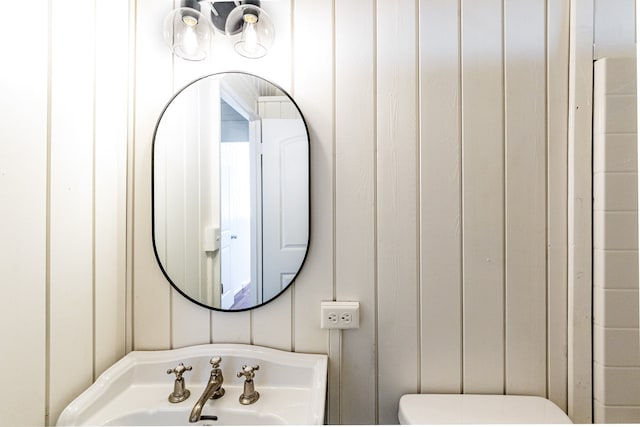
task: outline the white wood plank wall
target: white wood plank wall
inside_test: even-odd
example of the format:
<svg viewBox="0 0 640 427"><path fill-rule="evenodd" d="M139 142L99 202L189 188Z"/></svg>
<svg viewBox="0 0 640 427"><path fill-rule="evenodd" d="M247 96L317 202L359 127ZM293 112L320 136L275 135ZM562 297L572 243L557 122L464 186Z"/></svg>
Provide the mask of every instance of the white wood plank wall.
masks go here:
<svg viewBox="0 0 640 427"><path fill-rule="evenodd" d="M260 61L243 61L223 46L214 48L216 58L196 65L172 58L153 30L173 3L137 0L135 169L134 174L134 348L167 348L212 341L248 342L296 351L322 352L330 355L328 422L353 424L395 423L398 399L403 393L430 392L516 393L548 396L566 410L566 355L566 187L567 101L569 16L567 6L538 0L503 1L384 0L264 2L278 23L278 49ZM172 93L194 77L230 68L254 72L283 86L293 94L308 122L311 136L312 209L311 244L308 260L294 287L270 305L247 313L230 314L212 313L185 302L162 278L151 251L150 220L150 138L158 114ZM362 302L361 328L339 334L319 329L319 301L337 298Z"/></svg>
<svg viewBox="0 0 640 427"><path fill-rule="evenodd" d="M117 0L110 2L35 1L31 4L28 27L18 20L13 20L0 28L0 37L8 41L0 73L0 197L0 272L7 297L3 298L0 320L3 349L0 353L0 362L7 368L4 377L7 385L0 394L0 425L54 425L61 410L105 369L125 354L126 344L125 316L126 262L126 190L129 113L129 0Z"/></svg>
<svg viewBox="0 0 640 427"><path fill-rule="evenodd" d="M17 33L23 36L21 43L8 43L4 54L13 62L11 66L0 66L0 110L2 117L0 124L0 282L4 296L0 300L0 336L2 343L0 362L6 368L2 380L13 387L3 387L0 392L0 425L41 425L45 422L47 363L47 272L48 132L49 14L48 1L38 1L30 16L32 27L26 32L22 20L10 20L0 30L0 38L12 41Z"/></svg>
<svg viewBox="0 0 640 427"><path fill-rule="evenodd" d="M30 365L7 372L9 382L27 385L18 396L0 391L0 424L53 424L64 406L115 360L131 349L167 349L208 342L239 342L330 355L328 422L348 424L396 423L397 403L402 394L424 392L511 393L547 396L566 411L568 406L567 325L567 171L569 3L544 0L276 0L263 2L278 28L276 44L267 57L253 61L236 56L224 41L216 43L212 58L197 64L172 57L161 38L162 21L178 0L126 0L78 2L39 0L33 18L40 24L26 35L27 50L16 47L9 51L19 67L0 67L0 107L5 119L0 126L0 242L0 272L14 299L5 298L0 315L2 336L24 350L0 353L2 366ZM190 303L170 288L156 264L151 241L151 140L158 115L173 93L196 77L224 70L250 71L281 85L295 97L308 123L311 136L311 245L306 265L294 286L272 303L247 313L217 313ZM330 333L319 328L319 301L332 299L361 301L361 329ZM10 19L0 32L6 40L19 31ZM89 18L68 27L68 15L80 13Z"/></svg>

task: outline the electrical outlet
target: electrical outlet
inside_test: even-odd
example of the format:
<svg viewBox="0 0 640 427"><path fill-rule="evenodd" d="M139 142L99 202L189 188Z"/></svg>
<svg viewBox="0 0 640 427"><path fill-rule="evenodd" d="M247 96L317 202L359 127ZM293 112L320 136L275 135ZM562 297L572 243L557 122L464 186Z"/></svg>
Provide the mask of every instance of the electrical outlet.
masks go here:
<svg viewBox="0 0 640 427"><path fill-rule="evenodd" d="M340 315L340 322L344 324L350 324L352 320L352 316L350 312L342 312Z"/></svg>
<svg viewBox="0 0 640 427"><path fill-rule="evenodd" d="M359 328L359 302L326 301L322 301L321 304L321 328L328 329L348 329Z"/></svg>
<svg viewBox="0 0 640 427"><path fill-rule="evenodd" d="M329 312L326 316L327 321L331 324L335 324L334 325L338 323L338 315L337 313L332 311L333 312Z"/></svg>

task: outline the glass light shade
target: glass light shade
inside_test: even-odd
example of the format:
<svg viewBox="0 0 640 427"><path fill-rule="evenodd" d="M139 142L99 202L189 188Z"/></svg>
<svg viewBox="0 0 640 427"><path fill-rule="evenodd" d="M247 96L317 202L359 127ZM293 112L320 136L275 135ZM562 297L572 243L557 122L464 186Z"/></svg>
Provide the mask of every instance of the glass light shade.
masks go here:
<svg viewBox="0 0 640 427"><path fill-rule="evenodd" d="M163 32L164 38L174 54L186 60L197 61L205 59L209 52L211 39L213 36L213 29L207 18L198 10L187 7L181 7L174 10L165 18Z"/></svg>
<svg viewBox="0 0 640 427"><path fill-rule="evenodd" d="M239 40L235 42L234 47L237 53L248 58L259 58L265 56L275 40L275 30L271 20L264 10L254 5L246 4L237 7L230 13L227 19L225 29L226 34L230 36L237 33L237 28L242 28Z"/></svg>

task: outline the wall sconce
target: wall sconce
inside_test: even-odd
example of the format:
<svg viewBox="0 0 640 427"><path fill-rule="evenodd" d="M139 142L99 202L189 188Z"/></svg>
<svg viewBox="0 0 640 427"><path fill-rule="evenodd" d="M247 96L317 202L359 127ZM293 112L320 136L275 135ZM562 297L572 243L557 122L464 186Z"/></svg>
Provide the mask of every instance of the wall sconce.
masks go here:
<svg viewBox="0 0 640 427"><path fill-rule="evenodd" d="M230 1L213 1L182 0L179 8L175 9L165 18L163 31L165 40L175 55L188 60L196 61L205 59L210 49L212 40L216 31L223 34L232 40L237 53L248 58L259 58L265 56L275 40L275 30L271 20L264 10L260 8L260 0Z"/></svg>

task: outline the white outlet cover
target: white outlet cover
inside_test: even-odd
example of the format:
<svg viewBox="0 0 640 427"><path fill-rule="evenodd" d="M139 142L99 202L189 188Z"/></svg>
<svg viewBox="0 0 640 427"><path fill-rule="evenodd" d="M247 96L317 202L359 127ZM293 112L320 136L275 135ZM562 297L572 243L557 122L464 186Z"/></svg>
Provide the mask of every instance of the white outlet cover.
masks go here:
<svg viewBox="0 0 640 427"><path fill-rule="evenodd" d="M359 328L359 302L348 301L323 301L321 304L321 328L326 329L354 329Z"/></svg>

